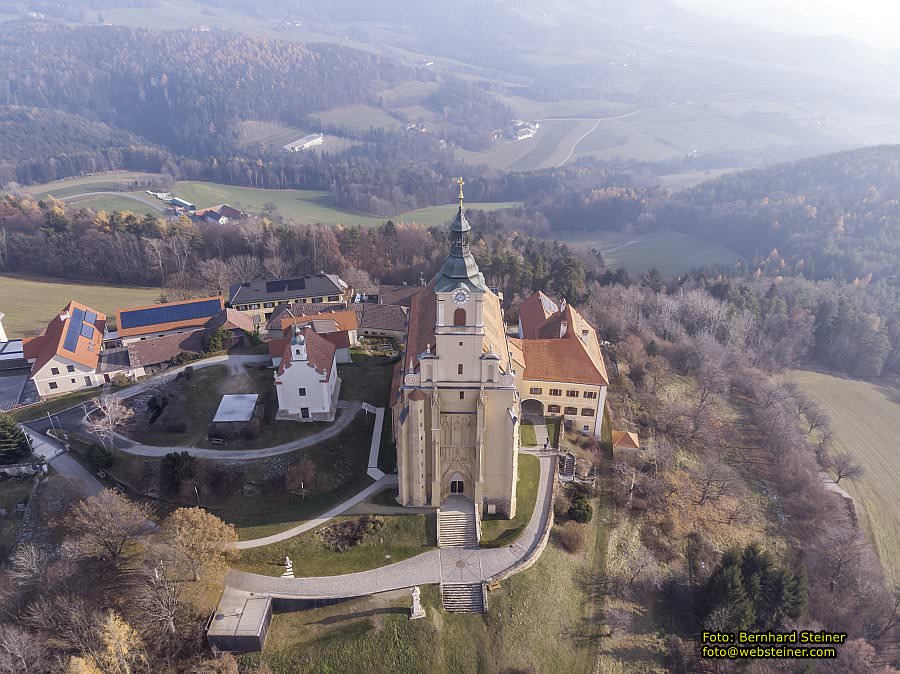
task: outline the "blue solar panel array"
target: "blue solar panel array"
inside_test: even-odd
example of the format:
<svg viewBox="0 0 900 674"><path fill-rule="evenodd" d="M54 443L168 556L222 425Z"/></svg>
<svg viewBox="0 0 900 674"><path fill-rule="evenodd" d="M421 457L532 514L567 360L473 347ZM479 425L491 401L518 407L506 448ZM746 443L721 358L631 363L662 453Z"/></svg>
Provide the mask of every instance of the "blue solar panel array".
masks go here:
<svg viewBox="0 0 900 674"><path fill-rule="evenodd" d="M82 326L81 330L81 334L83 337L90 338L93 336L93 332L94 330L93 326L88 323L86 318Z"/></svg>
<svg viewBox="0 0 900 674"><path fill-rule="evenodd" d="M63 347L67 350L74 353L77 349L78 339L81 332L85 314L83 310L75 308L73 311L64 341Z"/></svg>
<svg viewBox="0 0 900 674"><path fill-rule="evenodd" d="M203 318L210 318L218 314L221 309L221 302L218 298L171 306L164 306L121 312L120 317L120 329L128 329Z"/></svg>
<svg viewBox="0 0 900 674"><path fill-rule="evenodd" d="M300 291L305 290L306 286L305 278L297 278L295 279L284 279L269 281L266 282L266 293L281 293L291 291Z"/></svg>
<svg viewBox="0 0 900 674"><path fill-rule="evenodd" d="M84 322L92 325L96 323L97 319L97 314L89 310L85 315Z"/></svg>

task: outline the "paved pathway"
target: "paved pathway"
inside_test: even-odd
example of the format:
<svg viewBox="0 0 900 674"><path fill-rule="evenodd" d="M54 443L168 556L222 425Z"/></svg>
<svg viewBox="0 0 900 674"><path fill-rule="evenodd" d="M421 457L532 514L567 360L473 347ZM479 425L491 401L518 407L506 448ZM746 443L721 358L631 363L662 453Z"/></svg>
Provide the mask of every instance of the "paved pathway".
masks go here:
<svg viewBox="0 0 900 674"><path fill-rule="evenodd" d="M551 470L553 456L529 452L539 456L541 471L537 500L533 516L520 537L512 544L503 548L470 550L446 548L430 551L409 559L372 570L350 574L302 578L281 578L230 570L226 577L226 585L234 590L256 593L266 593L280 597L309 598L350 598L419 585L443 582L478 582L489 579L511 568L539 544L550 513L554 475Z"/></svg>
<svg viewBox="0 0 900 674"><path fill-rule="evenodd" d="M260 547L292 538L321 525L351 508L373 495L386 488L397 485L397 475L386 475L364 489L319 516L283 532L262 538L238 542L235 546L239 549L246 549Z"/></svg>
<svg viewBox="0 0 900 674"><path fill-rule="evenodd" d="M337 435L352 423L361 409L361 403L357 401L341 401L341 412L336 421L326 428L294 441L280 445L261 449L229 450L209 449L183 446L169 447L153 446L140 444L118 445L115 450L138 456L161 457L172 452L186 452L195 457L216 460L245 460L266 458L288 453L314 445ZM121 440L128 440L124 436L116 435Z"/></svg>
<svg viewBox="0 0 900 674"><path fill-rule="evenodd" d="M105 487L102 483L71 456L65 452L63 447L51 439L29 433L32 442L32 446L35 454L43 458L60 474L80 480L83 484L84 489L88 495L96 494Z"/></svg>

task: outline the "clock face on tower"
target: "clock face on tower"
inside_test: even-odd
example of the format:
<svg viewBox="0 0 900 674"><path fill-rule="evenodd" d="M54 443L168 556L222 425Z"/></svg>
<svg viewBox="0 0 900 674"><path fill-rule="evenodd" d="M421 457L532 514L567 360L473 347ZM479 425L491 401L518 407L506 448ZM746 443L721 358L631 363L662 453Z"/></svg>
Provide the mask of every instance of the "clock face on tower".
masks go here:
<svg viewBox="0 0 900 674"><path fill-rule="evenodd" d="M463 288L459 288L453 292L452 296L452 300L456 305L460 306L464 305L468 302L469 298L469 293L467 289Z"/></svg>

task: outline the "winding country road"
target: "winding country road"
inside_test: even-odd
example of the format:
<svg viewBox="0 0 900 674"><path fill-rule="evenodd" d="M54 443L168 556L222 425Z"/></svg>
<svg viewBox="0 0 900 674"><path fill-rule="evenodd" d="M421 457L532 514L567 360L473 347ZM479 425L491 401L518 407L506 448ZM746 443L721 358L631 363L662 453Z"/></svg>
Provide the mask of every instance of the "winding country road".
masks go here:
<svg viewBox="0 0 900 674"><path fill-rule="evenodd" d="M643 108L629 112L611 116L598 118L588 117L555 117L545 118L537 121L595 121L594 125L586 132L579 137L572 145L566 157L555 166L558 168L570 161L580 143L597 129L601 122L606 121L629 118L643 112Z"/></svg>

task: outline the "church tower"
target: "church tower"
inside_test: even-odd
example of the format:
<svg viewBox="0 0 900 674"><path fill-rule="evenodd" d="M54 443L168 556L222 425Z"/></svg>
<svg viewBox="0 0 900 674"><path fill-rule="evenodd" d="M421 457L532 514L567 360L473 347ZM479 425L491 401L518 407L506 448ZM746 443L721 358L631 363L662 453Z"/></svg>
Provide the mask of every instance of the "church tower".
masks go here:
<svg viewBox="0 0 900 674"><path fill-rule="evenodd" d="M519 401L499 298L488 288L469 247L470 228L463 207L463 182L460 178L459 210L450 228L450 253L435 278L411 300L407 349L403 363L404 374L397 401L393 407L401 501L404 505L438 507L448 498L471 500L478 514L497 514L514 517L519 429Z"/></svg>

